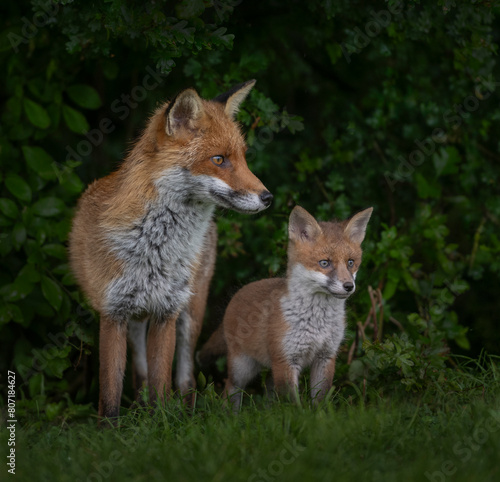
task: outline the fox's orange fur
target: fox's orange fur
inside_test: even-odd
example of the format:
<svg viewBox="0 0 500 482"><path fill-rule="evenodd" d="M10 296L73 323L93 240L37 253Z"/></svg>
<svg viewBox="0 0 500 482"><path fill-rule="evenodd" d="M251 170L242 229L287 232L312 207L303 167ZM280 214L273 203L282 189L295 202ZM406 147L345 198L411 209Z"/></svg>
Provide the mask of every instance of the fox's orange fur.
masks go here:
<svg viewBox="0 0 500 482"><path fill-rule="evenodd" d="M210 101L201 99L193 89L184 90L174 100L159 107L150 119L143 133L117 171L91 184L79 201L70 236L70 261L77 280L93 306L101 315L100 338L100 389L99 412L101 416L114 417L118 415L126 358L127 330L134 354L135 381L139 386L147 378L151 400L168 398L171 386L171 369L175 346L176 324L179 338L179 369L178 382L184 394L195 385L192 370L193 351L201 326L210 280L213 274L217 236L212 216L216 205L244 212L256 212L266 208L273 197L248 169L245 159L246 144L233 117L256 81L249 81ZM146 322L150 329L146 336Z"/></svg>
<svg viewBox="0 0 500 482"><path fill-rule="evenodd" d="M228 375L225 392L237 406L241 400L241 391L263 366L271 367L275 387L278 392L296 396L300 371L304 368L311 367L311 392L316 401L321 400L331 387L335 369L335 358L343 337L345 321L345 300L354 292L356 274L360 265L362 255L361 244L373 208L365 210L346 221L324 222L319 223L304 209L296 207L290 215L287 277L262 280L248 284L238 291L229 304L220 327L208 341L199 354L199 360L203 363L227 350L228 362Z"/></svg>

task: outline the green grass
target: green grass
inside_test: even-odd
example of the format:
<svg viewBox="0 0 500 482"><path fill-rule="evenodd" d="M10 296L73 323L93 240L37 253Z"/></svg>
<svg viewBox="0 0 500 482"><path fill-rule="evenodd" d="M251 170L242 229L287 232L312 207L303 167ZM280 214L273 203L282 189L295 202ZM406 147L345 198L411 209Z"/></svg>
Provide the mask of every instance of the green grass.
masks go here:
<svg viewBox="0 0 500 482"><path fill-rule="evenodd" d="M16 475L10 480L29 481L241 481L302 481L306 480L365 481L500 481L500 382L496 367L457 374L458 390L444 393L438 385L415 395L395 390L384 396L381 390L368 389L364 400L361 391L346 387L335 393L330 401L315 409L306 402L301 408L288 403L270 402L258 397L248 398L240 415L227 413L211 384L199 395L194 413L188 415L178 400L172 400L167 407L151 415L148 410L124 411L119 429L98 429L94 416L81 421L56 420L52 422L37 420L26 422L17 430ZM1 431L1 445L7 447L5 431ZM5 465L0 478L7 481Z"/></svg>

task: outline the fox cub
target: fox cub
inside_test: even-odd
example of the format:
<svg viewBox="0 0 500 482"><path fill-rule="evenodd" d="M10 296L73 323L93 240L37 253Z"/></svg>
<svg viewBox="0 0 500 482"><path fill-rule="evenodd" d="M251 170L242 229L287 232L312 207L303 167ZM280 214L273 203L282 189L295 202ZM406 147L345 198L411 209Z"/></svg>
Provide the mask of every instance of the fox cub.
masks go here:
<svg viewBox="0 0 500 482"><path fill-rule="evenodd" d="M241 403L241 391L260 371L263 366L271 368L275 387L278 393L290 395L297 400L299 375L304 368L311 367L311 395L316 402L324 398L331 387L334 374L336 355L344 335L345 323L345 301L355 290L355 278L361 262L362 252L361 245L373 208L369 208L344 221L318 222L305 210L297 205L292 211L289 221L288 265L286 278L267 279L251 283L239 290L228 305L222 324L208 341L199 354L199 358L202 363L212 356L222 354L227 348L228 364L228 376L224 393L237 409Z"/></svg>

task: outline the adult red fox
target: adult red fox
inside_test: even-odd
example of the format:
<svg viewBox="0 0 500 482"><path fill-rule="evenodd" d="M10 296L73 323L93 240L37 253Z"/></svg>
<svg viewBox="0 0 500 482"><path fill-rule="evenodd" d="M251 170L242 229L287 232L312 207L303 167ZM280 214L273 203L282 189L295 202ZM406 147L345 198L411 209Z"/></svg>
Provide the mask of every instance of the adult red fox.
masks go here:
<svg viewBox="0 0 500 482"><path fill-rule="evenodd" d="M79 201L70 236L70 261L77 280L94 309L100 313L99 372L100 381L99 412L100 417L118 417L125 369L128 330L134 354L135 382L138 387L147 378L151 402L169 397L177 323L178 343L178 362L177 383L184 394L194 385L193 368L193 352L201 327L209 282L213 274L217 236L212 218L215 207L219 206L247 213L255 213L269 207L272 197L258 178L248 169L245 158L246 145L238 125L234 119L239 107L255 83L252 79L211 100L202 100L194 89L184 90L171 101L158 108L150 119L144 131L118 170L90 185ZM146 336L146 320L150 326Z"/></svg>
<svg viewBox="0 0 500 482"><path fill-rule="evenodd" d="M237 292L228 305L222 324L207 342L198 355L202 363L227 351L228 373L225 394L237 409L241 403L241 391L260 371L263 366L271 368L275 387L278 392L297 397L300 372L307 367L311 368L310 384L312 397L316 402L324 398L332 385L337 352L343 339L345 326L345 300L355 292L355 278L361 262L362 252L361 245L373 208L362 211L346 221L318 222L304 209L297 205L290 214L287 277L261 280L247 285Z"/></svg>

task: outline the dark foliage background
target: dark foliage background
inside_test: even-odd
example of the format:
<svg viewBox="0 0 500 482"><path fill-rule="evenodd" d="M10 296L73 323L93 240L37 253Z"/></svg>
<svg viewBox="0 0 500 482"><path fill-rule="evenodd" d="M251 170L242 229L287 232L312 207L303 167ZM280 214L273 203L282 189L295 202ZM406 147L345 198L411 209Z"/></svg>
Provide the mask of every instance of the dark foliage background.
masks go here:
<svg viewBox="0 0 500 482"><path fill-rule="evenodd" d="M364 262L358 278L358 291L349 304L349 331L338 371L339 383L385 385L404 383L409 390L454 383L445 374L455 366L451 353L478 357L482 350L499 355L498 304L499 270L500 72L497 61L500 6L492 1L387 2L339 1L249 2L245 0L126 1L120 0L86 2L23 0L1 3L0 63L2 67L0 149L0 292L1 382L9 368L21 375L25 409L44 410L48 418L96 399L96 318L88 310L67 267L66 242L75 203L88 182L115 169L155 105L188 86L195 86L203 97L212 97L244 79L257 78L258 82L239 115L250 145L248 164L276 196L272 208L254 218L224 211L219 217L219 256L202 340L219 322L228 299L243 283L285 272L286 222L292 206L299 203L320 219L343 218L371 205L375 208L364 245Z"/></svg>

